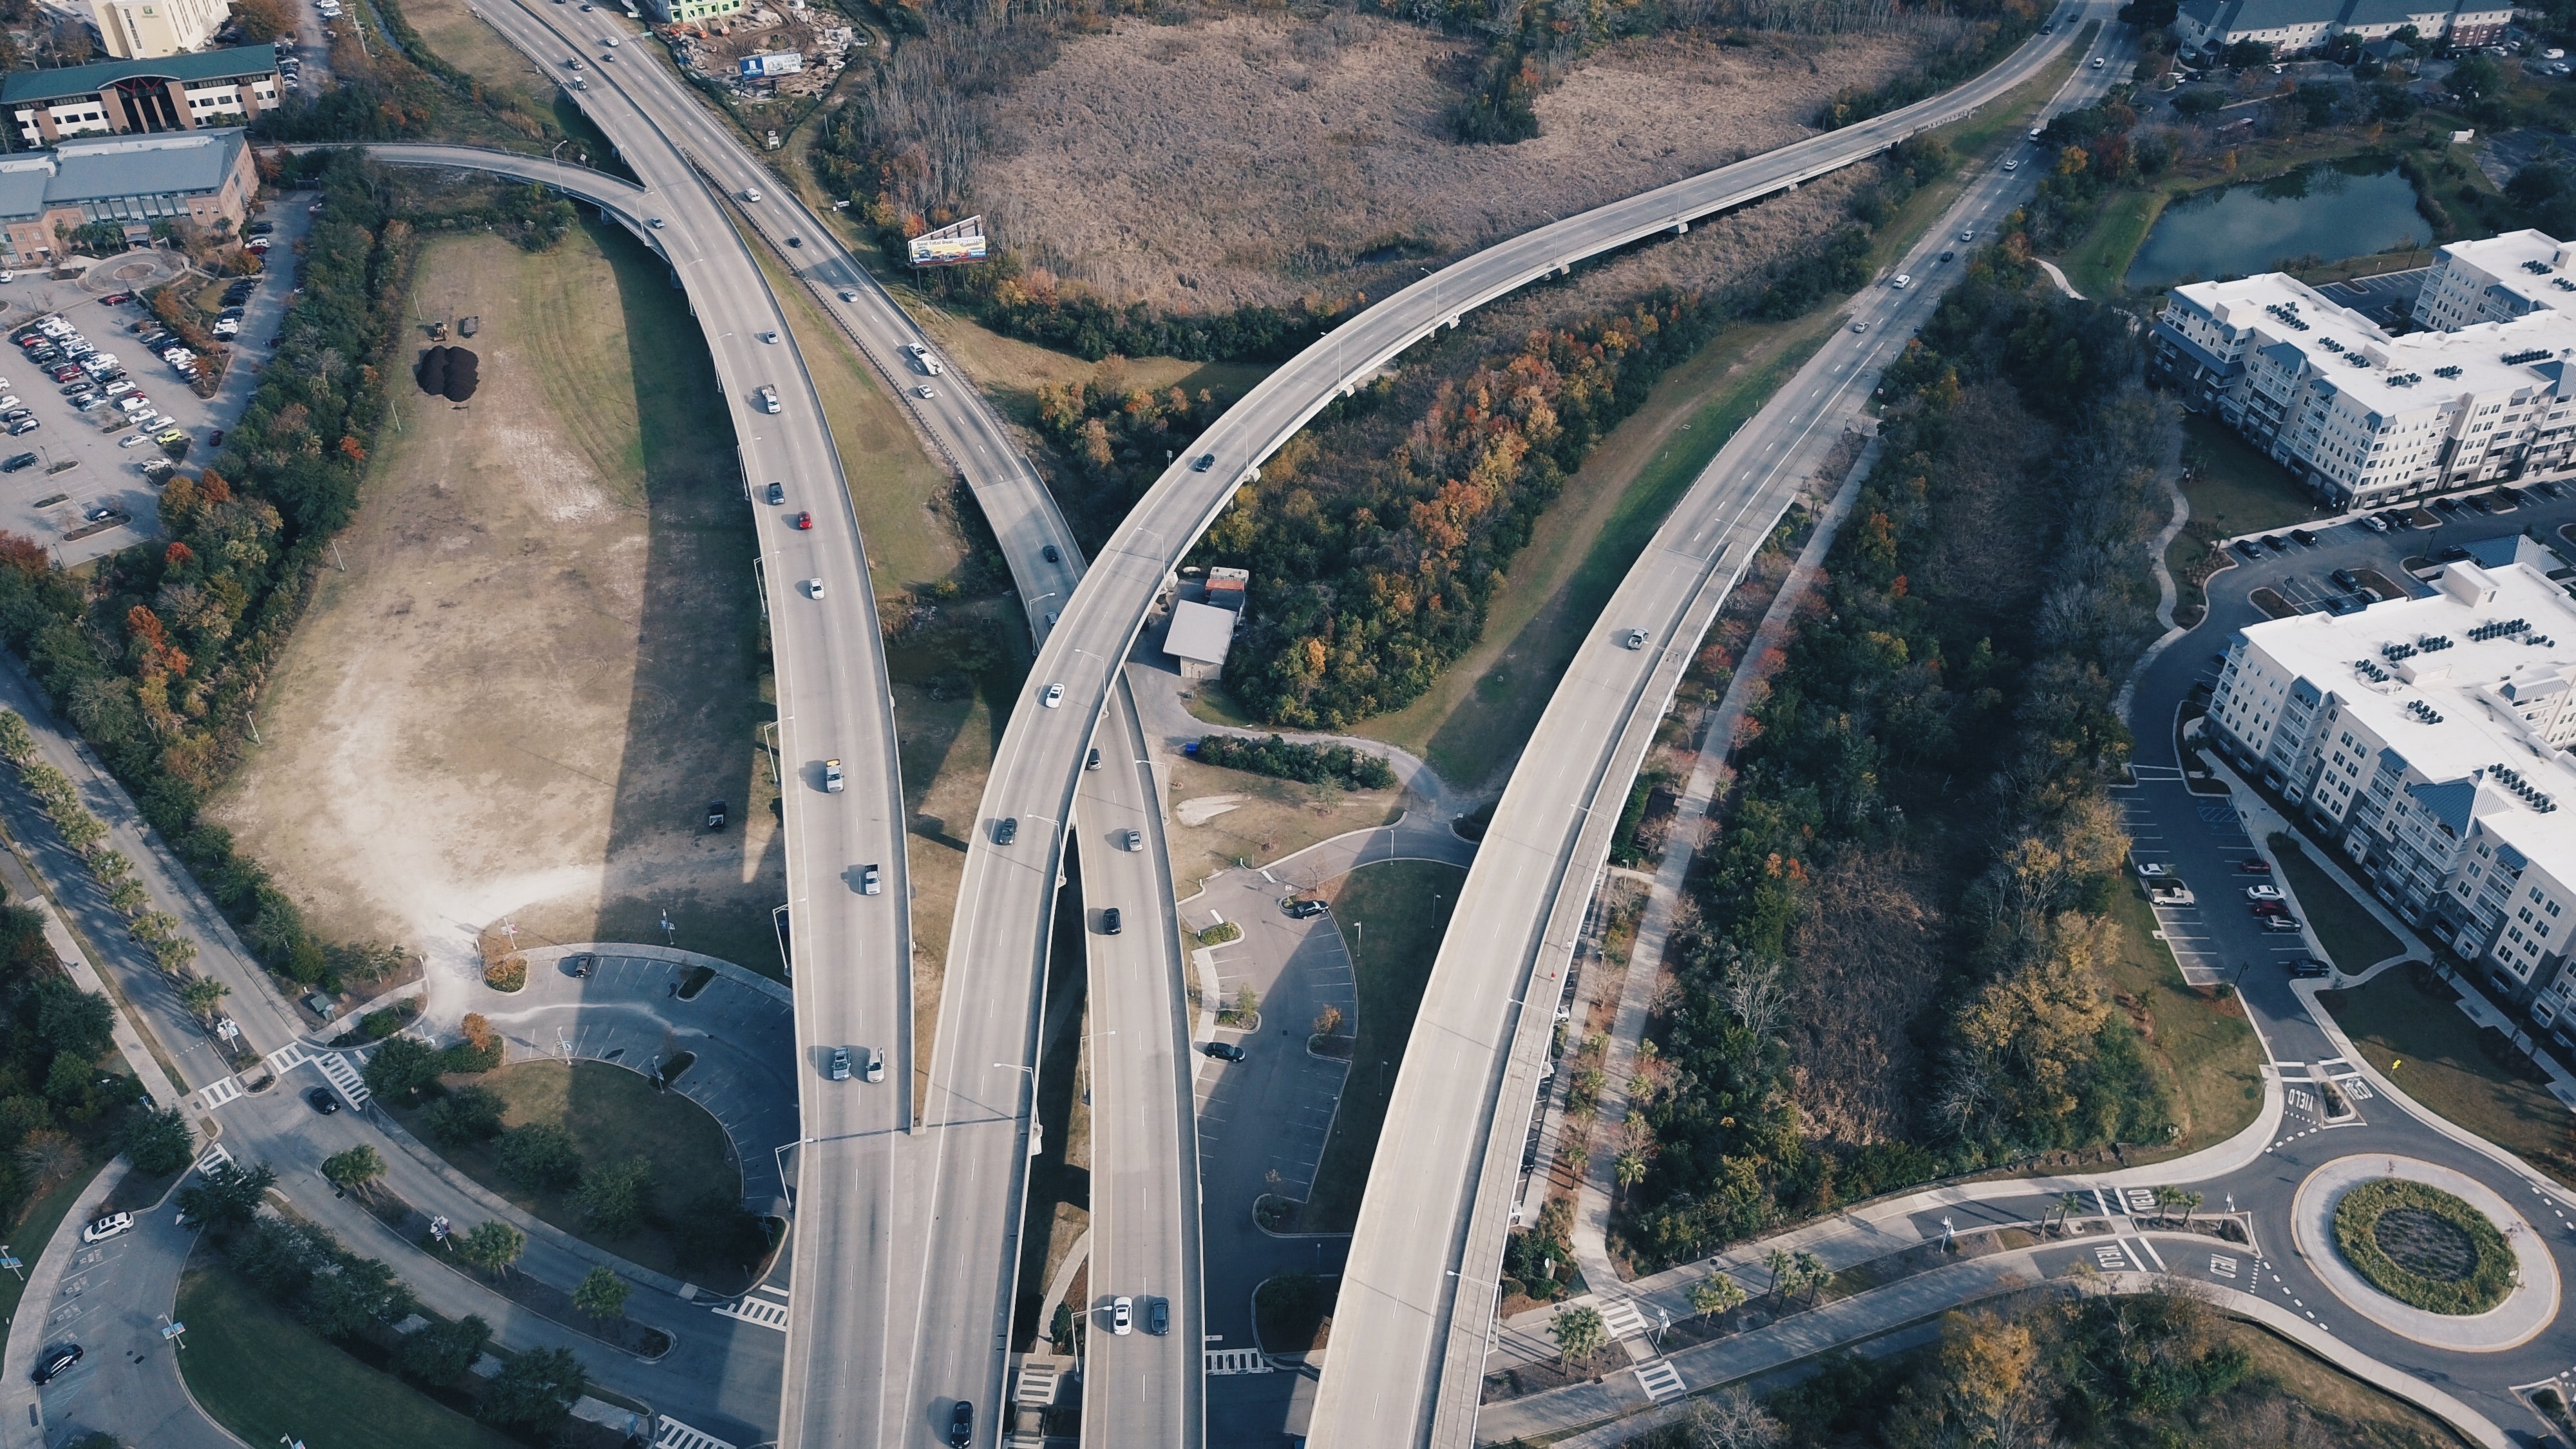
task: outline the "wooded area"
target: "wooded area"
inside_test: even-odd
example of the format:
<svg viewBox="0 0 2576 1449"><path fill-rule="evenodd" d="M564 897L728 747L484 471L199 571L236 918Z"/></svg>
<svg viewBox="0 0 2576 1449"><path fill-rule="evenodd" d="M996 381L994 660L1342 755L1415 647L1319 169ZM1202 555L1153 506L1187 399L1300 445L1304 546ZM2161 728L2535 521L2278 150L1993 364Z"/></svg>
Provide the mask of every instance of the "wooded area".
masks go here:
<svg viewBox="0 0 2576 1449"><path fill-rule="evenodd" d="M1652 1028L1662 1054L1641 1093L1652 1166L1616 1224L1630 1254L1657 1264L1697 1255L1778 1222L1921 1180L2059 1149L2166 1140L2173 1126L2165 1089L2095 975L2112 929L2105 913L2127 846L2105 789L2129 745L2111 697L2154 629L2144 541L2165 509L2158 478L2179 445L2170 410L2142 389L2139 344L2116 312L2064 300L2039 284L2016 236L1984 252L1886 377L1885 452L1834 547L1820 593L1747 726L1736 792L1694 881L1699 920L1676 933L1672 997Z"/></svg>

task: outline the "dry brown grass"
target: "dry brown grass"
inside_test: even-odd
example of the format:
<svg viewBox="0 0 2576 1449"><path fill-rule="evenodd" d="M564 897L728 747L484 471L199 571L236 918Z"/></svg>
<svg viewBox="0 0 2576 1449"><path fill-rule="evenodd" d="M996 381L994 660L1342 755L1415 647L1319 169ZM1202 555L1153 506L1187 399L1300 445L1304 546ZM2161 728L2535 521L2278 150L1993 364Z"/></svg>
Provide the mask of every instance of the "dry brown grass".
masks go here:
<svg viewBox="0 0 2576 1449"><path fill-rule="evenodd" d="M1400 791L1348 791L1279 780L1173 758L1167 774L1170 786L1167 834L1176 886L1183 895L1193 893L1196 883L1241 861L1270 862L1347 831L1392 823L1403 811ZM1232 795L1231 808L1212 815L1178 809L1191 802Z"/></svg>
<svg viewBox="0 0 2576 1449"><path fill-rule="evenodd" d="M1843 86L1873 86L1904 67L1917 49L1912 35L1762 38L1748 49L1682 35L1623 41L1587 59L1539 103L1542 135L1513 146L1459 145L1441 120L1474 53L1467 42L1340 11L1316 22L1241 16L1177 27L1130 22L1068 44L1059 60L1000 103L990 134L1000 139L978 182L1008 243L1057 272L1120 300L1213 310L1359 288L1381 296L1416 275L1414 257L1459 254L1531 226L1804 137L1819 103Z"/></svg>
<svg viewBox="0 0 2576 1449"><path fill-rule="evenodd" d="M1922 1083L1921 1052L1909 1031L1938 990L1944 968L1939 949L1940 918L1931 904L1939 888L1920 863L1893 852L1856 852L1820 871L1790 940L1797 968L1791 1006L1792 1091L1813 1133L1844 1143L1863 1144L1908 1135Z"/></svg>

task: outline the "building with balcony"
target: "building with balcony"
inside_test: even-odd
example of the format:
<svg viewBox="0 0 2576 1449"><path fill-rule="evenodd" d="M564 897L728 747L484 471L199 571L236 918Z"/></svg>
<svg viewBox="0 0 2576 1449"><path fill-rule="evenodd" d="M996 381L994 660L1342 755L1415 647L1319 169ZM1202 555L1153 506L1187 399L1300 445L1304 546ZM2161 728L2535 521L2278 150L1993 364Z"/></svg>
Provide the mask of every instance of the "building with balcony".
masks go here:
<svg viewBox="0 0 2576 1449"><path fill-rule="evenodd" d="M2383 39L2411 26L2422 40L2461 47L2491 44L2503 37L2512 20L2513 6L2458 0L2446 5L2438 0L2183 0L2173 25L2173 33L2186 48L2213 53L2245 40L2271 45L2276 58L2310 50L2336 36L2348 34L2365 41Z"/></svg>
<svg viewBox="0 0 2576 1449"><path fill-rule="evenodd" d="M2507 537L2442 570L2429 597L2385 601L2348 614L2309 613L2250 626L2233 639L2205 721L2205 734L2250 777L2257 776L2302 812L2392 910L2457 952L2495 992L2567 1041L2576 1040L2576 983L2564 969L2576 921L2576 658L2576 602L2546 575L2555 557L2528 539Z"/></svg>
<svg viewBox="0 0 2576 1449"><path fill-rule="evenodd" d="M2576 315L2546 308L2501 321L2466 322L2455 330L2395 334L2285 274L2175 287L2150 336L2150 378L2180 391L2188 406L2212 412L2278 461L2333 507L2363 510L2478 484L2567 476L2576 457L2576 376Z"/></svg>
<svg viewBox="0 0 2576 1449"><path fill-rule="evenodd" d="M2412 316L2419 327L2448 331L2480 322L2506 321L2543 311L2576 313L2576 245L2559 242L2541 231L2528 229L2479 240L2450 243L2440 248L2414 303Z"/></svg>
<svg viewBox="0 0 2576 1449"><path fill-rule="evenodd" d="M122 60L82 66L12 72L0 81L0 108L7 111L19 145L39 147L82 135L162 132L244 124L281 104L276 47L264 43L155 60Z"/></svg>
<svg viewBox="0 0 2576 1449"><path fill-rule="evenodd" d="M232 10L226 0L90 0L93 16L109 54L126 59L165 57L202 49L229 18Z"/></svg>

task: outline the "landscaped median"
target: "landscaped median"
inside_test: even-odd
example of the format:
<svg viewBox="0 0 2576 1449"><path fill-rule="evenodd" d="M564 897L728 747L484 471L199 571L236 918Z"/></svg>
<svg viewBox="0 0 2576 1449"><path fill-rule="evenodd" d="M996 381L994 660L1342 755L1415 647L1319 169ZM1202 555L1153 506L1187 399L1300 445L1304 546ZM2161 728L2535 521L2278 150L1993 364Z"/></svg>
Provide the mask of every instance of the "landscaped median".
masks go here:
<svg viewBox="0 0 2576 1449"><path fill-rule="evenodd" d="M2346 1260L2377 1288L2414 1307L2449 1315L2478 1315L2498 1306L2513 1289L2513 1254L2493 1224L2460 1197L2423 1183L2384 1177L2346 1191L2333 1212L2336 1244Z"/></svg>

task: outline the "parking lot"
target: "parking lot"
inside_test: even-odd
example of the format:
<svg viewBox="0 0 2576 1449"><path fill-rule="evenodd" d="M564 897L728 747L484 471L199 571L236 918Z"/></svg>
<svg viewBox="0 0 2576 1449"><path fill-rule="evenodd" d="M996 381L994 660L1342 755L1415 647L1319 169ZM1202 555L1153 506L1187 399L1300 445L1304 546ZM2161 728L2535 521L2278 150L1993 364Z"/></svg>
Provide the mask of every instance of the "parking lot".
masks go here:
<svg viewBox="0 0 2576 1449"><path fill-rule="evenodd" d="M2409 571L2468 558L2470 549L2527 533L2560 556L2548 566L2553 573L2568 566L2576 547L2558 531L2576 522L2576 485L2541 483L2520 488L2518 500L2505 490L2487 490L2414 508L2380 511L2386 530L2375 530L2357 518L2230 540L2225 548L2232 568L2209 580L2214 601L2222 594L2250 600L2265 614L2314 611L2349 612L2381 597L2423 596L2430 588Z"/></svg>
<svg viewBox="0 0 2576 1449"><path fill-rule="evenodd" d="M0 460L35 453L36 462L0 475L0 529L34 539L69 568L159 534L156 487L142 467L167 453L148 439L132 447L119 444L137 433L114 402L83 414L45 368L29 362L25 350L11 345L0 358L0 396L14 396L40 426L19 436L0 436ZM186 381L141 342L136 329L157 330L143 304L122 278L168 276L177 254L161 251L102 261L79 284L45 283L27 275L0 291L0 323L11 335L43 316L58 316L100 351L115 355L140 394L191 440L186 465L199 467L212 454L212 435L238 417L250 396L285 312L293 270L293 245L307 230L309 197L294 195L274 201L259 217L275 224L274 272L262 276L248 301L230 365L214 398L199 398ZM121 295L135 300L113 304L105 299Z"/></svg>

